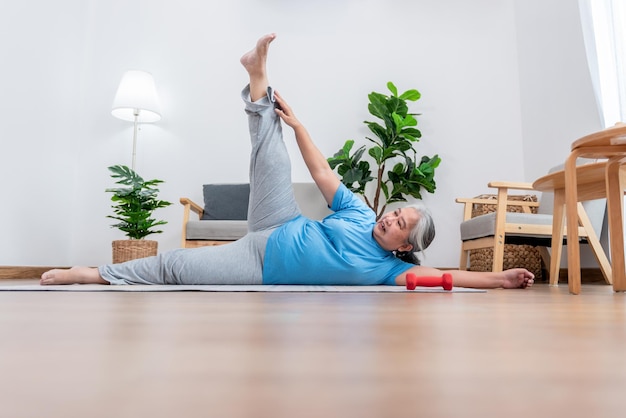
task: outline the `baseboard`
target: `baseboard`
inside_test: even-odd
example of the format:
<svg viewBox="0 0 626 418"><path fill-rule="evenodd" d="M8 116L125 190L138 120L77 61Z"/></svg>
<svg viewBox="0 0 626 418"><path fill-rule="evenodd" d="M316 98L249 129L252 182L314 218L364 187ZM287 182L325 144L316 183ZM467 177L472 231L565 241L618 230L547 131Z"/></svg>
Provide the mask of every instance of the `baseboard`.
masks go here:
<svg viewBox="0 0 626 418"><path fill-rule="evenodd" d="M56 268L67 268L67 267L33 266L0 266L0 280L5 279L32 279L39 278L45 272L51 269Z"/></svg>
<svg viewBox="0 0 626 418"><path fill-rule="evenodd" d="M67 268L69 267L31 266L0 266L0 280L5 279L31 279L38 278L45 272L54 268ZM589 283L604 282L604 278L599 268L583 268L581 271L581 283ZM561 269L559 276L559 283L567 283L567 279L568 273L567 269ZM439 268L442 270L452 270L455 268Z"/></svg>

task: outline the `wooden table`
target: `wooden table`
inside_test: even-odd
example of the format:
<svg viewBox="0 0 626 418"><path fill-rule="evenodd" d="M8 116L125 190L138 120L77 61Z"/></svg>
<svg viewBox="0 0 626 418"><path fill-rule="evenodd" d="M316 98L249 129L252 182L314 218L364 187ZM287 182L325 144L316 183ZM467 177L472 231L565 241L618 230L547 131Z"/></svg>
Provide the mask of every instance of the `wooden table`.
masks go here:
<svg viewBox="0 0 626 418"><path fill-rule="evenodd" d="M626 275L624 259L623 216L623 193L626 180L623 164L626 160L626 124L621 124L584 137L572 143L572 151L566 161L564 170L541 178L534 183L534 187L538 190L555 192L554 231L562 231L563 219L562 204L557 207L557 199L564 199L567 224L568 283L570 292L574 294L580 293L580 247L578 239L578 202L606 197L607 201L613 286L615 291L626 291ZM600 159L607 159L607 161L586 166L577 166L577 160L581 157ZM553 231L553 244L557 233Z"/></svg>

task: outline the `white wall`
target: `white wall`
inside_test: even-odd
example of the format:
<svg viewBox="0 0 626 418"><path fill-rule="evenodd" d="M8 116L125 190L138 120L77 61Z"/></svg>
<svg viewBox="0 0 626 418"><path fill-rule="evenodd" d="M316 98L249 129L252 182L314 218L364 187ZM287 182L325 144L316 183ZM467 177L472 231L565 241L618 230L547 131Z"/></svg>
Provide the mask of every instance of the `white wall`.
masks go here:
<svg viewBox="0 0 626 418"><path fill-rule="evenodd" d="M602 129L593 91L586 57L577 1L557 0L527 0L515 2L515 7L518 47L523 145L525 156L524 166L526 178L530 181L545 174L552 167L563 163L573 141L589 133Z"/></svg>
<svg viewBox="0 0 626 418"><path fill-rule="evenodd" d="M27 265L68 262L70 258L72 210L71 203L75 195L73 162L78 156L72 145L82 135L81 120L86 117L80 95L82 73L84 21L85 9L79 0L65 2L71 13L62 12L63 8L54 2L26 1L3 4L0 15L0 176L1 203L0 208L0 265Z"/></svg>
<svg viewBox="0 0 626 418"><path fill-rule="evenodd" d="M270 53L270 81L289 101L324 153L331 156L348 138L364 142L368 92L383 91L391 79L400 89L418 88L423 98L415 105L424 139L417 146L418 154L438 154L444 159L437 173L437 193L424 197L437 222L437 237L425 263L437 266L454 266L458 264L460 208L453 199L487 192L486 182L496 179L530 180L546 171L558 154L565 158L568 144L595 124L594 115L587 114L587 83L584 51L574 1L476 0L423 0L265 1L69 0L53 2L29 0L4 6L0 19L2 65L0 69L1 150L0 163L3 203L0 210L0 265L97 265L110 261L110 242L124 235L109 227L110 201L104 189L112 185L106 166L131 163L132 125L110 116L110 106L122 72L131 68L153 72L162 102L163 120L141 128L136 169L143 177L165 179L160 198L177 203L155 214L168 221L164 234L152 236L164 251L179 246L182 211L177 199L183 195L201 202L201 185L206 182L246 180L248 143L246 121L239 95L247 77L237 61L261 34L272 31L279 33ZM294 181L310 180L290 135L286 139L292 156ZM576 121L561 136L552 135L572 115ZM564 60L551 60L556 49L568 57ZM550 61L546 69L535 65L530 60ZM552 143L548 157L543 147ZM573 67L577 77L568 77Z"/></svg>

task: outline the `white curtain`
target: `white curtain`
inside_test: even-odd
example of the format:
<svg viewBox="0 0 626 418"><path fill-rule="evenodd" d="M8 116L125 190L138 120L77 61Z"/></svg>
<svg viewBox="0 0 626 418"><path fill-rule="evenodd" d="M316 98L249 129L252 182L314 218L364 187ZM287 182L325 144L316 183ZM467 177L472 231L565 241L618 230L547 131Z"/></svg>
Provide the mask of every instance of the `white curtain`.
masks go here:
<svg viewBox="0 0 626 418"><path fill-rule="evenodd" d="M626 122L626 0L579 0L580 13L588 61L600 115L605 127L609 127L620 121Z"/></svg>

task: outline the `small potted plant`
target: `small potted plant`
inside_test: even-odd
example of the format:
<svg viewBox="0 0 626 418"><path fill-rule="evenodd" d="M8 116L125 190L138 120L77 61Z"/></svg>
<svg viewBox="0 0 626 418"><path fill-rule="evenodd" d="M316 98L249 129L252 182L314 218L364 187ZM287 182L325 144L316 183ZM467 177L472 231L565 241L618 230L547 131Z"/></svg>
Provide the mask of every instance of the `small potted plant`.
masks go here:
<svg viewBox="0 0 626 418"><path fill-rule="evenodd" d="M172 203L156 198L159 190L156 186L164 181L156 179L146 181L133 170L126 166L115 165L108 168L119 187L106 189L106 192L113 193L111 199L114 203L112 207L115 214L106 216L120 222L110 226L123 231L129 239L113 241L113 263L118 263L138 258L156 255L158 242L144 239L147 235L164 232L153 228L168 223L162 220L157 220L151 217L154 210L168 206Z"/></svg>

